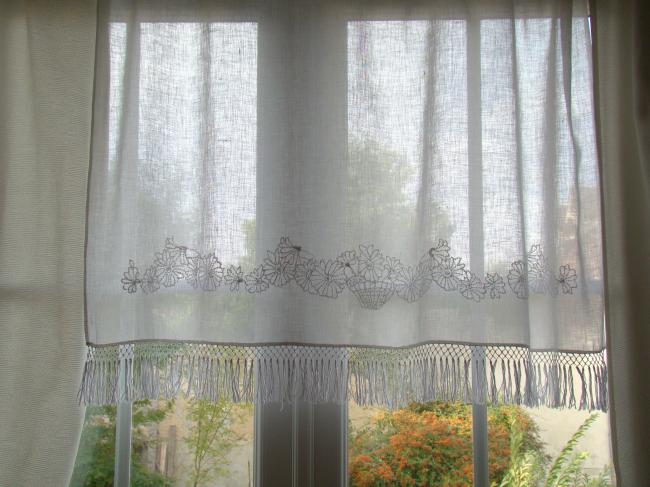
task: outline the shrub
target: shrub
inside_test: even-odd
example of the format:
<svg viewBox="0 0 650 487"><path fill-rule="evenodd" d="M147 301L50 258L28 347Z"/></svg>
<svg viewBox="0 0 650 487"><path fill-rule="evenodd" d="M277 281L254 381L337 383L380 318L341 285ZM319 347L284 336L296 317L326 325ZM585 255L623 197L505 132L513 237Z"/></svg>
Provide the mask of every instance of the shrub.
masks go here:
<svg viewBox="0 0 650 487"><path fill-rule="evenodd" d="M350 487L413 486L467 486L473 483L471 406L458 403L431 402L413 404L401 410L381 413L372 424L356 431L351 430L350 447ZM537 426L524 410L515 406L495 406L488 409L489 447L489 478L501 480L507 473L510 462L511 429L515 428L521 434L523 449L537 452L543 458L543 447Z"/></svg>

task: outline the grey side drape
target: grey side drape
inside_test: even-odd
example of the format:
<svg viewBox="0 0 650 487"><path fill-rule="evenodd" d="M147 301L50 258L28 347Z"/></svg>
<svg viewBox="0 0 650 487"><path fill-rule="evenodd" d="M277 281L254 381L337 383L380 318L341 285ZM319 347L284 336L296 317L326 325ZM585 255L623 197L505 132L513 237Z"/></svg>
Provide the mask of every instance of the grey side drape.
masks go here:
<svg viewBox="0 0 650 487"><path fill-rule="evenodd" d="M623 487L648 485L650 474L648 455L650 448L650 375L647 370L650 363L650 228L650 35L650 6L643 0L615 1L594 1L596 50L596 90L599 114L599 139L604 203L605 257L607 288L608 351L611 399L611 423L617 479Z"/></svg>
<svg viewBox="0 0 650 487"><path fill-rule="evenodd" d="M0 15L0 486L32 487L67 486L72 470L83 418L83 408L79 406L76 398L84 356L83 321L83 257L85 198L90 122L95 30L95 8L92 1L71 0L62 2L1 2Z"/></svg>

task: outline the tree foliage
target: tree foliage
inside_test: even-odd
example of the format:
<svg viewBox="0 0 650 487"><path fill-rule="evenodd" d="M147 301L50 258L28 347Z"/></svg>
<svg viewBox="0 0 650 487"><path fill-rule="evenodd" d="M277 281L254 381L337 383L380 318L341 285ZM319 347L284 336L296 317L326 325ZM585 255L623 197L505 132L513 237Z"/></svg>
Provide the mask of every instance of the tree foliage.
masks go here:
<svg viewBox="0 0 650 487"><path fill-rule="evenodd" d="M432 195L422 196L423 189L431 187L431 182L421 180L426 176L419 172L421 168L408 162L407 158L387 145L375 140L361 140L353 137L348 144L347 205L347 215L353 225L350 230L357 233L352 237L361 242L369 235L388 233L395 236L402 234L409 236L421 231L421 223L418 211L425 213L430 238L436 240L440 237L449 239L454 231L454 227L445 208L438 203ZM417 208L424 203L424 208Z"/></svg>
<svg viewBox="0 0 650 487"><path fill-rule="evenodd" d="M589 452L577 451L577 445L579 441L597 418L597 414L591 414L583 423L568 441L560 453L552 462L547 458L540 456L539 452L526 450L523 443L523 435L518 425L512 421L511 434L511 455L509 468L501 481L491 483L495 487L605 487L610 485L609 468L605 467L601 473L595 477L584 473L584 463L589 456Z"/></svg>
<svg viewBox="0 0 650 487"><path fill-rule="evenodd" d="M100 407L87 407L85 416L84 425L77 456L70 484L71 487L112 487L114 482L115 452L115 442L116 438L115 423L117 407L113 406L102 406ZM146 448L151 446L152 441L147 434L148 428L162 421L173 408L173 403L169 402L159 407L151 407L150 401L137 401L133 403L132 422L132 429L131 474L132 484L141 487L171 487L173 483L171 478L148 469L143 459L143 453Z"/></svg>
<svg viewBox="0 0 650 487"><path fill-rule="evenodd" d="M187 415L190 425L185 441L190 454L191 463L188 469L189 484L195 487L207 484L214 479L227 476L229 462L227 456L235 445L245 439L235 431L234 426L243 419L246 406L240 406L223 399L214 402L196 399L190 399L187 408Z"/></svg>

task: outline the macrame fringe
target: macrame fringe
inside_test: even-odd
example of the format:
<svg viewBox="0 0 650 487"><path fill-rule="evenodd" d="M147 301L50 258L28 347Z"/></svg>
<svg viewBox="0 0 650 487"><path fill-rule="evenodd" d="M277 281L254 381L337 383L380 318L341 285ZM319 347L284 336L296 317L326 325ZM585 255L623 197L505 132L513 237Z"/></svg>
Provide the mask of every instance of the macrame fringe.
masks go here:
<svg viewBox="0 0 650 487"><path fill-rule="evenodd" d="M348 348L286 345L245 347L241 346L173 343L137 343L133 344L89 348L79 395L80 402L88 405L113 404L123 400L132 401L175 397L179 394L210 400L224 398L236 402L289 402L296 398L316 402L344 402L351 398L359 405L379 405L395 409L411 403L438 400L496 404L500 403L607 411L607 371L603 352L589 353L534 352L522 347L504 346L483 347L453 344L428 344L406 349Z"/></svg>

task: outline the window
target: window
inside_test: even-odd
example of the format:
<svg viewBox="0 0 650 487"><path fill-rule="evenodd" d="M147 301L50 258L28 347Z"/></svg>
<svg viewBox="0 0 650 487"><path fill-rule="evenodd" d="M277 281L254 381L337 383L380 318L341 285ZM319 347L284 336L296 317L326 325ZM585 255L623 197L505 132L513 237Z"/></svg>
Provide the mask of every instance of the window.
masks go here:
<svg viewBox="0 0 650 487"><path fill-rule="evenodd" d="M130 151L130 174L144 190L131 195L144 214L175 206L174 216L189 234L200 233L220 255L236 265L255 261L256 236L281 221L283 214L269 214L258 202L281 208L286 195L298 190L283 178L288 168L315 182L341 169L333 161L347 160L344 189L340 193L318 192L310 196L308 214L332 213L331 226L347 225L359 232L353 239L362 242L365 230L395 234L396 240L418 225L418 208L425 208L428 235L450 235L450 244L474 269L503 264L514 243L505 240L489 251L471 242L497 238L519 223L500 207L518 204L511 187L520 175L501 170L498 160L509 157L529 158L532 172L543 172L539 146L514 156L491 139L497 134L514 129L500 122L513 109L506 81L480 84L490 66L514 62L499 58L500 18L429 20L414 14L413 18L373 19L338 16L324 8L321 16L306 19L301 29L287 30L280 19L243 16L231 22L157 21L148 18L132 27L118 21L110 23L110 113L107 131L109 171L118 163L118 151ZM99 451L85 438L74 480L79 485L136 485L323 486L438 485L500 482L516 462L543 463L559 453L558 449L586 418L585 414L475 404L415 403L396 411L353 405L293 403L252 406L178 398L165 402L136 401L113 408L89 409L84 434L101 438ZM201 310L183 306L191 291L173 294L162 291L149 299L157 304L148 309L172 336L206 327ZM249 296L220 296L213 298L227 312L214 333L225 342L239 321L251 319L251 308L241 305ZM582 469L608 464L606 422L601 417L588 433L599 432L596 459L589 463L580 454L573 459ZM450 183L418 171L416 161L425 152L452 177ZM524 82L528 103L536 104L545 82L534 72ZM179 46L168 73L154 62L166 52L162 36ZM416 129L426 112L442 113L426 142ZM364 165L372 165L375 177L384 180L377 190L355 191L366 182ZM463 308L445 307L446 297L435 305L437 319L467 312ZM135 102L138 120L123 121L115 106ZM288 95L311 101L289 114L282 102ZM203 194L196 172L216 191L232 192L225 198ZM528 120L523 136L545 128L540 120ZM547 216L530 203L527 217L537 223ZM526 29L547 29L550 19L540 18L528 23ZM527 196L545 191L544 186L525 180ZM89 456L102 468L104 484L97 483ZM429 61L428 43L440 44L439 58ZM559 224L571 227L578 217L566 211ZM569 187L559 187L562 202L576 197ZM158 174L168 174L176 186L159 186ZM597 181L587 174L586 186L596 198ZM562 423L570 425L561 435L548 425ZM137 66L138 77L125 74L129 62ZM110 316L113 307L105 302L99 312ZM452 75L439 79L433 65ZM228 162L196 166L194 160ZM309 164L300 164L307 153L316 154ZM474 147L464 143L469 137L482 142ZM137 134L124 144L124 130ZM171 81L162 89L156 81L163 77ZM484 207L493 210L490 218L481 218ZM177 130L158 130L163 121ZM278 55L286 49L296 53L290 58ZM480 112L479 123L468 114L473 110ZM264 166L257 165L258 153L264 153ZM110 470L110 455L115 456L115 471ZM210 64L198 59L208 51ZM177 191L194 197L176 199ZM469 157L472 149L481 152L478 158ZM426 180L426 195L417 188ZM477 159L480 171L469 171ZM338 75L326 74L335 65ZM198 110L210 123L201 123ZM318 31L318 44L310 35ZM319 140L309 138L319 130Z"/></svg>
<svg viewBox="0 0 650 487"><path fill-rule="evenodd" d="M472 406L463 404L438 402L419 404L393 411L376 407L361 407L352 402L344 407L331 404L267 405L254 412L252 405L187 400L180 398L174 401L136 402L131 405L131 424L124 425L130 431L130 486L160 486L247 487L255 485L373 486L396 485L411 478L414 486L445 485L470 485L473 474ZM528 466L539 460L546 461L546 470L559 455L569 439L591 415L585 411L522 408L517 406L488 406L488 469L490 483L502 480L517 457L510 457L513 437L511 420L521 434L522 450L527 453ZM71 486L101 487L126 484L115 483L115 464L120 448L129 448L128 440L115 444L116 407L88 407ZM587 429L570 458L582 473L597 485L613 485L607 414L600 413Z"/></svg>

